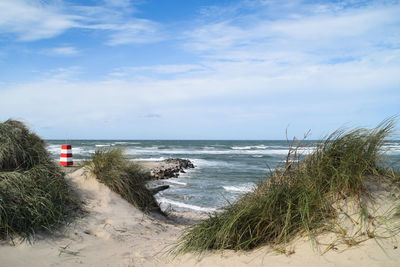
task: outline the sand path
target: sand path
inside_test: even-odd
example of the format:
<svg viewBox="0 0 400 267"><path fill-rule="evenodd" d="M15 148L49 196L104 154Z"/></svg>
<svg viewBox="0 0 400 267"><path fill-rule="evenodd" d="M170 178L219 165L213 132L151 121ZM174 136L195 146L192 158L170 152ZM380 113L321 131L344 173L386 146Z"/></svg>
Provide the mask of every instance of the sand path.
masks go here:
<svg viewBox="0 0 400 267"><path fill-rule="evenodd" d="M207 254L200 258L194 255L184 255L174 259L166 254L167 249L177 238L185 226L176 222L153 218L143 214L105 186L92 177L84 178L81 169L67 175L68 181L80 197L86 203L87 215L75 221L54 234L38 234L32 244L25 242L12 246L2 243L0 247L0 266L227 266L231 267L238 266L355 266L400 266L400 249L394 249L397 244L396 240L387 241L383 243L385 251L380 248L374 240L370 240L357 247L340 252L331 251L321 256L312 249L308 241L297 242L294 248L295 253L289 256L275 253L266 247L249 253L226 251Z"/></svg>

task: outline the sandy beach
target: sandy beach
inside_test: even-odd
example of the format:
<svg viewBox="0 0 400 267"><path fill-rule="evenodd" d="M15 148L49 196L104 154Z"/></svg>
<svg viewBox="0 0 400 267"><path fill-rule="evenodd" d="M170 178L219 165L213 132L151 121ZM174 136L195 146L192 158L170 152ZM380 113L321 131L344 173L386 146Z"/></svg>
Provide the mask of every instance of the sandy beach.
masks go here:
<svg viewBox="0 0 400 267"><path fill-rule="evenodd" d="M87 266L251 267L400 266L400 0L231 0L227 1L105 0L0 0L0 267Z"/></svg>
<svg viewBox="0 0 400 267"><path fill-rule="evenodd" d="M144 214L92 177L86 177L81 169L70 172L67 176L67 181L85 204L86 214L58 231L51 233L38 233L31 243L16 241L15 246L4 242L0 246L0 266L7 266L165 266L304 266L352 266L356 264L360 266L398 266L400 259L397 239L383 240L379 244L372 239L347 249L331 250L322 255L312 247L310 242L305 239L296 240L290 247L290 255L285 255L277 252L268 247L248 252L221 251L209 253L201 256L190 254L174 257L168 252L183 230L191 223L197 219L194 215L187 214L185 218L174 215L169 218L164 218L159 215L150 216Z"/></svg>

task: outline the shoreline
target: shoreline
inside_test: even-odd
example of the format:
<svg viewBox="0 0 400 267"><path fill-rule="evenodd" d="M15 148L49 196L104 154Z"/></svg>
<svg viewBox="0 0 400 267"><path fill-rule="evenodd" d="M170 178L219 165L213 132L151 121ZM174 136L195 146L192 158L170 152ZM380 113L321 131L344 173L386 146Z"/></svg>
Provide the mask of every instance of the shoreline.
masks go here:
<svg viewBox="0 0 400 267"><path fill-rule="evenodd" d="M178 179L181 173L186 173L187 169L192 169L196 167L189 159L175 158L168 158L163 160L157 161L152 160L146 161L141 160L137 161L131 161L141 166L146 172L150 174L150 178L147 182L147 187L153 194L155 197L159 192L170 189L170 185L162 180L174 179ZM168 199L166 203L165 201L161 200L156 198L160 205L161 209L174 217L181 217L185 221L197 221L200 219L206 218L208 213L215 210L212 208L201 208L199 209L187 207L188 205L181 203L177 204L178 206L183 204L185 206L183 210L179 209L172 209ZM71 166L60 166L65 173L69 174L79 170L81 161L77 161ZM56 164L60 164L57 161Z"/></svg>
<svg viewBox="0 0 400 267"><path fill-rule="evenodd" d="M398 243L397 237L381 244L384 251L371 239L352 248L338 251L331 250L323 255L312 247L311 242L305 237L297 239L291 243L290 247L294 253L288 256L278 252L267 246L255 250L244 252L236 252L229 250L208 252L201 256L194 254L187 254L174 257L168 252L186 228L200 219L196 214L187 214L184 218L178 212L167 218L159 215L149 216L139 211L103 184L99 183L94 177L85 177L80 169L67 173L67 182L85 204L86 215L54 232L37 234L30 244L26 241L21 243L17 242L13 246L2 240L0 247L0 264L7 266L69 266L73 265L94 266L228 266L232 267L243 266L352 266L356 263L362 266L396 266L400 260L399 250L394 248Z"/></svg>

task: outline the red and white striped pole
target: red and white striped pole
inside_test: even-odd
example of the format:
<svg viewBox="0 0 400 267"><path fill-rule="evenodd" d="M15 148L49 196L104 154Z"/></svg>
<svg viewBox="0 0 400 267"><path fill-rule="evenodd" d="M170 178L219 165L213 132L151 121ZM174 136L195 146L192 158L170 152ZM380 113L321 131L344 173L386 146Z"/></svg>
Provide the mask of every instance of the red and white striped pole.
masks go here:
<svg viewBox="0 0 400 267"><path fill-rule="evenodd" d="M62 145L61 148L60 160L60 164L63 166L71 166L73 165L72 152L72 146L70 145Z"/></svg>

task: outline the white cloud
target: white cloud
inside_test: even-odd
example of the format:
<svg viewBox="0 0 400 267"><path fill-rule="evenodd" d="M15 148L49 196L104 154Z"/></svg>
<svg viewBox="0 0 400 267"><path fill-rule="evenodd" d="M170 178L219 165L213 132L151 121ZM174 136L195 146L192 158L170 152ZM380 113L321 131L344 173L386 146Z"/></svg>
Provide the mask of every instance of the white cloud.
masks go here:
<svg viewBox="0 0 400 267"><path fill-rule="evenodd" d="M0 2L0 33L9 33L16 34L21 41L30 41L53 37L64 32L66 30L77 26L77 21L81 18L78 15L64 14L59 6L55 4L41 4L41 2L24 0L4 0Z"/></svg>
<svg viewBox="0 0 400 267"><path fill-rule="evenodd" d="M188 64L170 64L166 65L159 65L148 67L141 67L138 69L145 69L152 70L159 73L167 73L165 74L172 73L184 73L194 71L200 71L204 69L204 67L200 65Z"/></svg>
<svg viewBox="0 0 400 267"><path fill-rule="evenodd" d="M171 74L169 75L178 74L192 74L195 72L202 72L207 71L205 67L199 64L166 64L162 65L153 65L149 66L131 67L123 67L116 69L108 75L117 77L132 76L134 77L152 74Z"/></svg>
<svg viewBox="0 0 400 267"><path fill-rule="evenodd" d="M42 2L38 0L4 0L0 2L0 34L11 34L17 36L18 40L23 41L32 41L55 37L73 28L84 29L90 29L94 31L104 31L109 40L105 42L110 45L115 45L131 43L146 43L159 41L162 37L159 31L159 24L145 19L136 19L131 16L135 9L130 5L130 1L115 0L113 1L106 1L105 6L97 5L98 6L70 5L61 1L54 1Z"/></svg>
<svg viewBox="0 0 400 267"><path fill-rule="evenodd" d="M110 39L106 44L113 45L117 45L135 43L148 43L160 41L164 38L159 31L157 24L148 20L141 19L137 19L129 23L116 25L111 28L115 31L110 34Z"/></svg>
<svg viewBox="0 0 400 267"><path fill-rule="evenodd" d="M38 112L42 109L44 113L60 106L64 99L71 98L69 115L73 118L91 110L111 110L123 114L136 109L144 113L147 108L160 106L166 108L171 105L183 104L192 101L202 101L202 99L223 99L247 97L254 98L265 98L278 93L283 93L287 95L306 95L311 97L318 94L337 95L350 94L354 96L361 94L372 95L384 90L391 90L398 87L400 83L400 76L396 75L400 70L400 57L386 58L379 54L370 58L370 62L348 62L330 65L310 65L300 70L295 67L282 67L278 70L267 62L214 62L207 65L215 71L192 76L188 75L171 79L164 79L157 78L142 80L115 79L89 82L82 82L73 78L82 71L80 67L73 67L65 69L57 69L45 75L42 80L35 82L23 83L11 86L7 89L0 91L0 97L3 101L0 113L4 112L11 113L21 111ZM38 106L35 104L43 101L47 104ZM400 49L396 54L400 55Z"/></svg>
<svg viewBox="0 0 400 267"><path fill-rule="evenodd" d="M339 57L351 56L357 58L368 55L371 51L384 49L384 46L399 46L400 40L398 30L400 23L400 5L378 6L374 5L357 8L335 8L331 6L323 12L301 13L302 5L298 5L298 12L291 12L279 18L273 19L269 17L271 7L253 12L251 17L247 15L239 15L227 18L222 18L218 22L206 24L188 31L185 46L190 51L197 51L201 56L216 59L240 60L244 59L267 60L279 60L283 62L302 61L327 61Z"/></svg>
<svg viewBox="0 0 400 267"><path fill-rule="evenodd" d="M88 137L111 138L109 134L121 133L123 130L107 133L114 128L127 130L126 136L119 135L111 136L118 138L135 136L129 135L150 129L142 119L150 123L155 121L147 118L157 118L157 135L148 135L156 138L179 137L173 134L177 127L184 123L188 135L181 138L198 137L196 129L214 124L218 127L228 127L229 122L238 125L252 123L260 127L260 123L280 125L276 136L281 137L288 123L310 120L305 127L310 127L317 131L320 126L335 122L336 127L356 116L371 117L376 116L375 107L396 106L400 98L399 94L393 94L400 83L400 50L394 55L373 54L366 62L353 61L327 65L307 65L300 69L295 66L278 66L273 63L264 61L216 62L205 62L206 66L213 70L194 75L177 76L172 79L149 78L145 79L116 79L84 82L74 78L82 68L56 69L35 82L28 82L10 85L3 84L0 93L2 104L0 108L1 120L7 119L7 114L30 121L35 125L48 125L62 133L68 130L73 125L78 130L76 139L84 128L90 133ZM212 131L204 134L203 138L217 138ZM312 118L318 118L321 123L313 127ZM247 134L248 138L252 137L252 131L258 128L249 128ZM300 135L308 129L300 128L295 134ZM174 68L157 65L153 69ZM105 130L104 121L109 121ZM187 66L188 71L193 66ZM228 138L228 135L218 137ZM64 109L68 112L59 112ZM320 137L318 132L316 138Z"/></svg>
<svg viewBox="0 0 400 267"><path fill-rule="evenodd" d="M79 54L79 50L76 48L72 46L60 46L62 47L57 47L49 49L44 50L41 52L48 55L57 56L74 56Z"/></svg>

